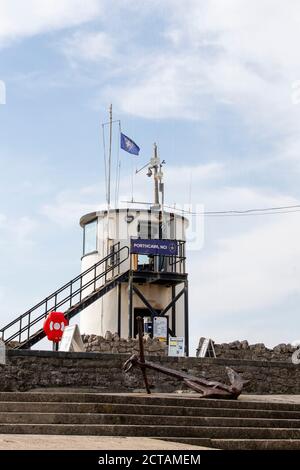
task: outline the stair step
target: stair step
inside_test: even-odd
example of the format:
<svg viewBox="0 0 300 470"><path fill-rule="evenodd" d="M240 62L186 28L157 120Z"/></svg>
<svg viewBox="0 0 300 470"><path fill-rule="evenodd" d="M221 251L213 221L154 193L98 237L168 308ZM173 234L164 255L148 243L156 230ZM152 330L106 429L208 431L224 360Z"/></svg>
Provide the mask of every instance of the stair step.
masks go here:
<svg viewBox="0 0 300 470"><path fill-rule="evenodd" d="M0 392L0 402L41 402L86 403L105 403L146 405L195 407L215 409L225 408L232 410L254 410L285 411L291 411L300 412L300 404L284 403L266 403L257 401L233 400L221 400L203 399L196 397L191 398L181 397L146 395L115 394L85 393L66 393L16 392Z"/></svg>
<svg viewBox="0 0 300 470"><path fill-rule="evenodd" d="M276 428L295 429L300 429L300 420L278 420L261 418L257 419L249 418L207 417L183 416L150 415L130 414L112 414L90 413L48 413L44 412L40 413L22 412L0 412L0 424L68 424L131 425L142 426L155 425L159 426L163 423L171 426L198 427L239 428L261 428L272 429Z"/></svg>
<svg viewBox="0 0 300 470"><path fill-rule="evenodd" d="M163 440L198 446L203 446L223 450L300 450L300 439L209 439L201 438L179 437L165 437Z"/></svg>
<svg viewBox="0 0 300 470"><path fill-rule="evenodd" d="M181 437L177 437L169 436L162 439L165 441L172 442L176 442L180 443L193 445L202 447L213 448L213 441L216 441L215 440L207 438L197 438ZM160 439L162 438L155 436L150 438L155 439Z"/></svg>
<svg viewBox="0 0 300 470"><path fill-rule="evenodd" d="M291 420L300 419L300 412L294 411L267 410L220 408L172 406L168 405L150 405L128 404L104 403L48 402L16 402L11 401L7 402L0 402L0 413L10 412L37 413L86 413L119 414L157 415L172 416L213 417L251 418L255 419L264 418L268 419Z"/></svg>
<svg viewBox="0 0 300 470"><path fill-rule="evenodd" d="M300 440L300 429L290 428L268 428L234 427L220 427L171 426L165 425L161 426L153 425L116 425L56 424L0 424L0 434L49 434L90 435L117 436L150 437L153 436L165 438L170 436L179 437L193 437L211 439L236 439L240 440L245 439L280 439L278 440L295 439Z"/></svg>
<svg viewBox="0 0 300 470"><path fill-rule="evenodd" d="M225 450L300 450L300 439L211 439L211 446L219 448Z"/></svg>

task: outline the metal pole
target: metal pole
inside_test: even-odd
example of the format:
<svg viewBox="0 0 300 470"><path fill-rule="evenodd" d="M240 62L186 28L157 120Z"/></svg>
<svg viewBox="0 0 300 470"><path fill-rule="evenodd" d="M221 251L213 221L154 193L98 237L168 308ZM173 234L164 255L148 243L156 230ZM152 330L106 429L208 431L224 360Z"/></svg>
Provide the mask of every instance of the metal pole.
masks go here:
<svg viewBox="0 0 300 470"><path fill-rule="evenodd" d="M189 355L189 321L188 302L188 281L186 280L184 284L184 319L185 339L185 351L187 358Z"/></svg>
<svg viewBox="0 0 300 470"><path fill-rule="evenodd" d="M145 364L144 350L143 339L143 321L141 317L137 317L138 334L139 340L140 357L141 369L147 394L151 394L147 378L145 366L142 365Z"/></svg>
<svg viewBox="0 0 300 470"><path fill-rule="evenodd" d="M156 163L153 168L154 170L154 203L155 205L159 205L159 188L157 175L158 171L158 164ZM154 157L157 161L158 156L157 149L157 145L158 144L154 143Z"/></svg>
<svg viewBox="0 0 300 470"><path fill-rule="evenodd" d="M109 147L108 166L108 190L107 199L108 209L110 208L111 192L111 167L112 147L112 105L111 103L109 110Z"/></svg>
<svg viewBox="0 0 300 470"><path fill-rule="evenodd" d="M118 287L118 334L120 338L121 336L121 285L119 282Z"/></svg>
<svg viewBox="0 0 300 470"><path fill-rule="evenodd" d="M132 339L133 334L132 329L133 331L132 324L133 302L133 288L132 269L132 256L131 251L129 255L130 257L130 267L128 281L128 337Z"/></svg>
<svg viewBox="0 0 300 470"><path fill-rule="evenodd" d="M175 302L172 306L172 330L173 336L176 336L176 307ZM176 289L174 285L173 284L171 288L172 292L172 299L174 299L176 295Z"/></svg>

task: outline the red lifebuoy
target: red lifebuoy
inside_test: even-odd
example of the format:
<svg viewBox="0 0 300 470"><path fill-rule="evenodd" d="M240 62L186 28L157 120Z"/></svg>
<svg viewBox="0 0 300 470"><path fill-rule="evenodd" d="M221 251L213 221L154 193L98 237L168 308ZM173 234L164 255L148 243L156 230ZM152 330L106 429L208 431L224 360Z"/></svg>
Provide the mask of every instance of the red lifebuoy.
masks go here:
<svg viewBox="0 0 300 470"><path fill-rule="evenodd" d="M44 330L48 339L53 342L57 343L61 340L64 330L65 326L69 324L68 320L65 318L64 313L60 312L56 312L52 311L54 312L50 312L45 320L43 327Z"/></svg>

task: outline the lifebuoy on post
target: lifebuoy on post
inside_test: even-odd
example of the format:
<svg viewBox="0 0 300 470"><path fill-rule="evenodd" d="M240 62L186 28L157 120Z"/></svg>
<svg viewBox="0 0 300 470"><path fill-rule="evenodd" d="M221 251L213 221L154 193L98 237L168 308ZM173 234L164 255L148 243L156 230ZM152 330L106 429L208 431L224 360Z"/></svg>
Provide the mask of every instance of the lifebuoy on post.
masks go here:
<svg viewBox="0 0 300 470"><path fill-rule="evenodd" d="M65 328L69 323L62 312L56 312L52 311L54 312L50 312L44 322L43 328L46 334L47 338L55 343L57 343L61 341L63 333Z"/></svg>

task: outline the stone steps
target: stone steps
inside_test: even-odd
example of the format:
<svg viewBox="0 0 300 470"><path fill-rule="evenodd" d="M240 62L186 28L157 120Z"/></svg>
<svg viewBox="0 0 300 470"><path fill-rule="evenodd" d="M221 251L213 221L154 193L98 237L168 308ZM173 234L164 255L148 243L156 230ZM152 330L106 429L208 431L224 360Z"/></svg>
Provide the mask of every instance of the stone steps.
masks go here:
<svg viewBox="0 0 300 470"><path fill-rule="evenodd" d="M234 439L216 439L212 441L212 446L226 450L300 450L300 440L292 439L291 440L287 439L270 439L266 440L262 439L240 439L242 440Z"/></svg>
<svg viewBox="0 0 300 470"><path fill-rule="evenodd" d="M136 414L113 414L91 413L59 413L13 412L2 413L0 415L0 424L65 424L84 425L82 424L101 425L138 425L136 426L160 425L167 422L169 426L186 426L213 427L235 427L242 428L247 427L280 428L289 428L300 429L300 420L269 419L261 418L255 419L249 418L186 416L155 415L153 414L148 415Z"/></svg>
<svg viewBox="0 0 300 470"><path fill-rule="evenodd" d="M254 401L244 397L238 401L200 399L196 396L181 397L168 395L122 394L25 392L1 392L0 397L0 434L31 434L117 436L148 437L223 449L300 449L300 405L290 403Z"/></svg>
<svg viewBox="0 0 300 470"><path fill-rule="evenodd" d="M195 407L186 406L154 405L138 405L139 414L144 415L184 416L213 417L256 418L279 420L283 419L292 420L300 420L300 411L286 411L258 409L247 409ZM52 402L14 402L0 402L0 413L12 412L35 413L85 413L120 414L136 414L137 405L133 404L100 403Z"/></svg>
<svg viewBox="0 0 300 470"><path fill-rule="evenodd" d="M235 400L217 399L219 400L197 398L197 395L193 395L181 397L168 394L163 395L129 394L84 393L62 393L58 392L54 393L46 392L0 392L0 402L26 402L85 403L97 403L150 405L167 406L176 406L210 408L216 409L221 408L232 409L237 410L244 409L280 411L296 411L300 412L300 404L275 402L247 401L244 399Z"/></svg>
<svg viewBox="0 0 300 470"><path fill-rule="evenodd" d="M86 435L113 436L155 437L166 438L164 437L180 438L184 437L195 438L218 439L280 439L295 439L300 440L300 429L290 428L264 428L242 427L213 427L195 426L143 425L114 425L108 424L104 425L68 424L0 424L0 434L25 434Z"/></svg>
<svg viewBox="0 0 300 470"><path fill-rule="evenodd" d="M181 438L175 437L167 438L167 437L163 439L166 441L177 442L189 445L202 446L219 449L226 450L295 450L300 450L300 440L294 439L216 439L194 438Z"/></svg>

